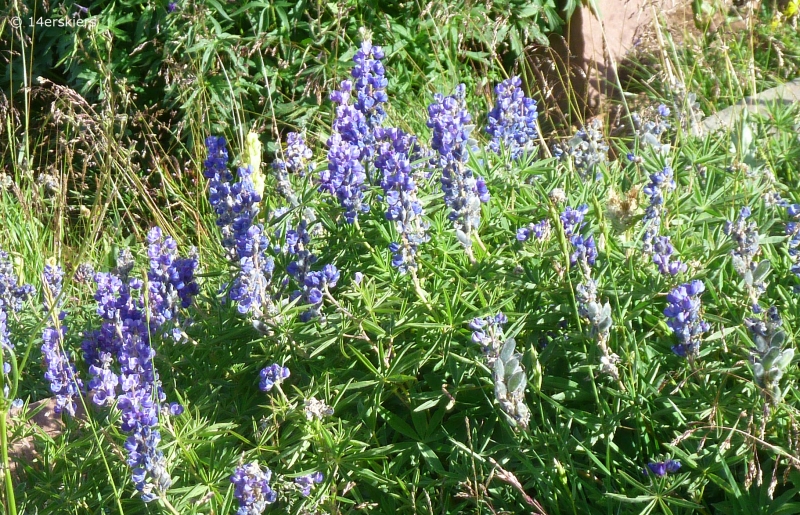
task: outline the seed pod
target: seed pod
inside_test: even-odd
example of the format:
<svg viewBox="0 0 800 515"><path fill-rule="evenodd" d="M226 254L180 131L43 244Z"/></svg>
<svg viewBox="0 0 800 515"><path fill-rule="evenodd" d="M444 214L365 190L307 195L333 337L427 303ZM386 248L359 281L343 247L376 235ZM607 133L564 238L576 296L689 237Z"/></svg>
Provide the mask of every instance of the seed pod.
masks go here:
<svg viewBox="0 0 800 515"><path fill-rule="evenodd" d="M470 248L472 246L472 242L470 238L461 230L457 228L456 233L457 238L462 245L466 248Z"/></svg>
<svg viewBox="0 0 800 515"><path fill-rule="evenodd" d="M754 369L754 375L758 383L763 383L764 375L764 368L762 364L758 362L753 365Z"/></svg>
<svg viewBox="0 0 800 515"><path fill-rule="evenodd" d="M774 347L781 348L785 340L785 332L781 330L777 330L772 336L769 342L769 347Z"/></svg>
<svg viewBox="0 0 800 515"><path fill-rule="evenodd" d="M752 276L753 283L757 284L762 282L766 277L769 273L771 269L771 263L767 260L762 260L757 266L755 270L753 271Z"/></svg>
<svg viewBox="0 0 800 515"><path fill-rule="evenodd" d="M508 381L508 389L513 393L521 393L524 389L525 376L525 372L520 369L512 375Z"/></svg>
<svg viewBox="0 0 800 515"><path fill-rule="evenodd" d="M509 360L513 357L515 349L516 341L512 338L508 338L502 348L500 352L500 359L504 362Z"/></svg>
<svg viewBox="0 0 800 515"><path fill-rule="evenodd" d="M780 358L776 363L776 366L785 371L791 363L794 357L795 352L793 348L788 348L783 351Z"/></svg>
<svg viewBox="0 0 800 515"><path fill-rule="evenodd" d="M515 352L515 340L510 338L505 341L493 366L494 378L494 389L496 398L502 410L508 417L509 423L514 427L520 426L526 429L530 418L530 412L524 402L524 393L527 382L525 371L519 361L521 355Z"/></svg>

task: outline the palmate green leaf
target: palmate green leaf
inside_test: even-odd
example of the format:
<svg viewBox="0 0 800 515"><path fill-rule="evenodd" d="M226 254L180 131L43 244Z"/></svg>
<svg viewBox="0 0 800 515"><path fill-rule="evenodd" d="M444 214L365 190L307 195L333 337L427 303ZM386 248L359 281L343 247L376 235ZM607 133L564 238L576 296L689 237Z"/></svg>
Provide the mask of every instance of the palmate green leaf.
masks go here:
<svg viewBox="0 0 800 515"><path fill-rule="evenodd" d="M383 408L379 408L378 412L391 428L404 436L410 438L414 441L420 441L421 439L414 429L397 415Z"/></svg>
<svg viewBox="0 0 800 515"><path fill-rule="evenodd" d="M234 21L227 13L226 9L216 0L203 0L212 6L215 10L216 14L225 19L229 21Z"/></svg>
<svg viewBox="0 0 800 515"><path fill-rule="evenodd" d="M634 503L638 504L643 503L651 503L655 504L657 498L655 496L647 495L643 495L632 497L628 497L620 494L610 493L605 493L604 496L626 503Z"/></svg>
<svg viewBox="0 0 800 515"><path fill-rule="evenodd" d="M442 396L426 401L414 408L413 412L419 412L428 410L433 407L438 406L442 401L443 397Z"/></svg>
<svg viewBox="0 0 800 515"><path fill-rule="evenodd" d="M714 332L705 338L704 337L704 341L708 342L709 341L713 341L721 339L725 339L729 335L736 332L740 328L736 327L726 327Z"/></svg>
<svg viewBox="0 0 800 515"><path fill-rule="evenodd" d="M703 506L685 499L683 499L676 497L670 496L668 497L663 497L662 499L664 503L692 510L698 510L703 508Z"/></svg>
<svg viewBox="0 0 800 515"><path fill-rule="evenodd" d="M421 442L417 442L417 447L421 455L425 461L434 471L443 476L450 475L444 468L438 457L429 446Z"/></svg>
<svg viewBox="0 0 800 515"><path fill-rule="evenodd" d="M361 363L375 376L381 376L381 375L377 368L354 346L350 346L349 349Z"/></svg>

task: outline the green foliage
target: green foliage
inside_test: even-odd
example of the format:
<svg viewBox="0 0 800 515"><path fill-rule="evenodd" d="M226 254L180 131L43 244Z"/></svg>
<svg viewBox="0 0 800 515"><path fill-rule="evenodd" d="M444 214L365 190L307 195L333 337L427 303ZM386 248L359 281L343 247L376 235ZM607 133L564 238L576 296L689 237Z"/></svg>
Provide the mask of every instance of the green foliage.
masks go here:
<svg viewBox="0 0 800 515"><path fill-rule="evenodd" d="M704 311L714 328L693 366L670 352L674 339L663 324L664 294L680 279L666 279L638 255L638 225L624 233L613 230L602 206L610 188L621 189L623 180L642 186L655 162L625 167L612 162L597 182L580 181L553 159L509 167L489 153L473 163L489 180L493 201L485 207L475 265L465 256L442 209L436 180L422 185L433 238L420 252L420 290L391 267L386 246L394 238L375 197L373 212L356 227L338 222L339 208L300 179L303 203L269 230L270 234L306 206L317 209L325 236L313 239L312 250L340 267L342 279L326 308L327 322L301 323L294 317L301 309L289 307L285 320L270 337L256 331L216 294L229 273L216 248L203 249L206 284L190 334L193 344L159 343L157 362L169 398L186 403L187 413L164 422L165 448L176 482L168 497L181 514L230 511L229 473L240 459L258 459L283 477L323 469L327 479L303 504L289 498L282 502L296 514L317 504L328 512L355 512L356 505L405 513L501 510L520 511L534 498L549 513L587 513L599 504L616 513L673 512L768 509L797 488L793 476L769 498L758 499L769 484L746 486L752 465L780 472L791 464L796 450L785 443L798 402L793 393L769 409L747 361L752 346L741 327L747 308L746 286L731 265L722 226L742 204L750 204L765 235L762 248L774 271L765 301L777 301L786 320L786 339L794 342L797 300L788 291L793 285L780 235L783 212L762 207L760 197L767 185L760 177L727 171L732 158L720 153L730 139L685 140L672 155L680 186L667 200L670 230L681 257L691 261L690 277L705 281ZM85 479L105 473L104 456L119 491L129 492L129 473L114 453L98 451L122 440L102 413L90 410L93 433L70 421L64 434L42 444L40 462L25 465L27 480L17 486L22 505L68 514L71 501L85 503L91 512L114 501L114 486ZM593 341L585 336L571 297L578 270L565 271L568 258L558 241L522 247L514 238L515 228L559 212L546 195L557 187L568 191L568 204L589 203L589 229L606 237L598 263L601 298L611 306L614 323L607 343L620 357L620 383L595 374L599 366ZM470 319L505 311L516 346L506 344L500 354L505 370L500 374L485 367L480 349L470 341ZM528 431L515 431L494 397L499 377L511 391L522 387L531 415ZM287 363L293 373L277 393L265 394L257 389L258 370L271 362ZM639 475L641 468L664 452L683 462L680 474L656 480ZM307 421L302 404L312 396L331 404L334 416ZM78 328L94 325L91 310L72 309L70 347L79 345ZM143 513L145 505L125 492L121 496L123 513ZM73 284L74 306L90 305L91 287ZM785 387L797 378L797 367L789 366L780 382ZM279 196L269 196L264 212L283 203ZM706 162L703 176L687 164ZM63 485L63 490L43 486L50 480ZM355 271L365 274L360 284L353 281Z"/></svg>
<svg viewBox="0 0 800 515"><path fill-rule="evenodd" d="M32 437L37 459L20 461L13 485L19 513L233 513L236 505L229 476L239 463L256 460L273 470L282 495L268 513L674 513L790 513L800 509L797 379L798 295L785 230L787 211L766 201L773 192L797 203L798 110L776 105L767 117L753 117L733 133L694 137L673 114L669 154L653 152L630 134L610 139L616 156L633 151L643 161L612 160L598 165L599 179L580 177L570 162L547 157L544 147L534 159L515 162L479 148L468 163L487 183L493 199L483 206L471 261L453 231L437 174L417 184L432 240L420 246L416 275L398 273L387 246L398 237L376 184L365 192L372 209L354 225L343 223L337 199L317 191L331 115L326 95L346 73L363 25L386 47L390 124L412 131L427 145L426 110L432 94L465 79L480 146L486 101L481 89L501 77L496 64L515 60L526 46L557 26L554 9L520 2L419 4L252 2L236 6L212 0L181 4L174 13L156 3L95 2L87 7L110 32L94 31L88 39L36 30L32 75L72 86L74 95L44 83L31 92L52 95L27 111L15 99L2 116L6 141L0 159L12 185L0 193L0 246L12 253L19 277L38 286L45 259L54 256L66 267L67 348L79 358L82 333L98 326L93 283L72 276L80 262L110 271L120 248L130 248L138 260L134 274L145 275L144 229L155 221L186 247L198 245L202 290L192 309L187 344L155 336L156 364L168 399L186 406L184 414L161 418L162 445L174 483L165 500L144 504L133 489L117 410L91 407L55 434L39 431L27 406L10 418L9 440ZM276 218L272 210L286 206L268 165L277 154L276 136L262 136L267 187L259 219L278 246L307 207L316 211L319 230L309 245L312 252L341 271L340 282L323 301L324 320L299 321L303 306L290 302L281 306L281 321L259 331L224 296L236 269L224 255L202 172L202 138L211 133L227 133L234 163L243 161L245 134L253 127L266 132L275 126L302 127L315 150L313 173L289 178L300 203ZM689 270L677 277L663 276L641 250L644 185L669 162L675 173L677 189L666 194L663 227ZM663 314L671 288L693 279L703 280L702 315L713 326L693 361L673 354L674 337ZM38 350L45 317L36 298L9 322L22 366L19 395L29 403L49 398ZM564 206L589 205L584 232L598 241L596 298L581 311L576 290L584 271L570 263L571 246L558 217ZM760 234L760 253L751 275L739 276L723 226L749 205ZM470 321L500 312L509 316L502 348L492 365L471 338ZM752 285L765 281L761 303L777 306L784 324L766 337L747 330ZM259 370L273 362L287 365L292 375L266 394L258 388ZM520 243L515 231L546 218L553 224L552 239ZM307 499L299 496L292 479L319 470L326 476ZM661 477L642 473L648 462L679 459L681 470ZM682 63L689 91L703 91L713 79ZM304 407L313 397L333 408L331 417L308 417ZM603 372L601 357L616 354L618 378ZM290 257L276 255L276 273L282 278ZM14 60L6 78L18 79L23 62ZM41 133L26 130L25 117L40 121ZM758 69L768 74L773 61L757 59ZM733 70L746 65L732 53ZM706 107L719 101L699 95ZM141 114L152 103L160 113Z"/></svg>
<svg viewBox="0 0 800 515"><path fill-rule="evenodd" d="M349 60L364 28L393 55L388 67L399 69L397 95L402 98L405 90L415 94L445 77L453 81L472 75L473 69L487 73L499 59L513 64L531 43L547 45L547 34L560 30L563 23L552 0L537 2L505 0L487 5L481 2L357 2L257 1L226 3L215 1L177 2L172 13L165 2L146 0L93 1L86 3L64 2L56 10L35 1L10 4L7 14L22 17L22 40L13 28L5 25L0 42L6 50L20 52L26 59L13 59L1 79L7 95L39 76L74 89L91 102L105 95L126 95L139 110L155 106L172 114L160 113L160 119L178 125L205 118L215 124L227 124L226 108L235 99L249 119L269 120L268 125L306 126L314 119L323 100ZM92 23L85 27L48 27L36 22L49 19L81 19ZM178 131L175 143L188 141Z"/></svg>

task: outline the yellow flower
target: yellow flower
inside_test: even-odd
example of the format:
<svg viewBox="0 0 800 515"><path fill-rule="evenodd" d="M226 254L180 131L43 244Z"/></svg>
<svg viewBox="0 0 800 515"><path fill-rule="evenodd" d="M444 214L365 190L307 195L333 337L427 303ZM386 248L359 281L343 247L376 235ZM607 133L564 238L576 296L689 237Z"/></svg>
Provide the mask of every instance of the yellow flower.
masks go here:
<svg viewBox="0 0 800 515"><path fill-rule="evenodd" d="M775 13L774 17L770 23L770 27L773 31L778 29L778 28L783 20L784 16L780 13Z"/></svg>
<svg viewBox="0 0 800 515"><path fill-rule="evenodd" d="M784 15L787 19L797 15L800 10L800 0L790 0L784 12Z"/></svg>
<svg viewBox="0 0 800 515"><path fill-rule="evenodd" d="M265 185L265 175L260 171L262 145L257 134L253 132L249 132L246 138L244 153L244 165L249 166L252 172L251 176L255 190L259 195L263 197Z"/></svg>

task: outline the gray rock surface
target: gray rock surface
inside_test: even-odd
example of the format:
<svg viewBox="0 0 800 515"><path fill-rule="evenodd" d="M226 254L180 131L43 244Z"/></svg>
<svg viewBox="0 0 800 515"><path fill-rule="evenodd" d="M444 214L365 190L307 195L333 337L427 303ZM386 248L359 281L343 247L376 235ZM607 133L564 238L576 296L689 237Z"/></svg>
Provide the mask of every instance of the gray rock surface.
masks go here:
<svg viewBox="0 0 800 515"><path fill-rule="evenodd" d="M800 78L793 81L764 91L756 95L749 97L704 119L702 123L705 130L709 131L731 129L744 111L748 110L748 114L755 114L764 115L768 114L770 107L777 104L792 105L800 102Z"/></svg>

